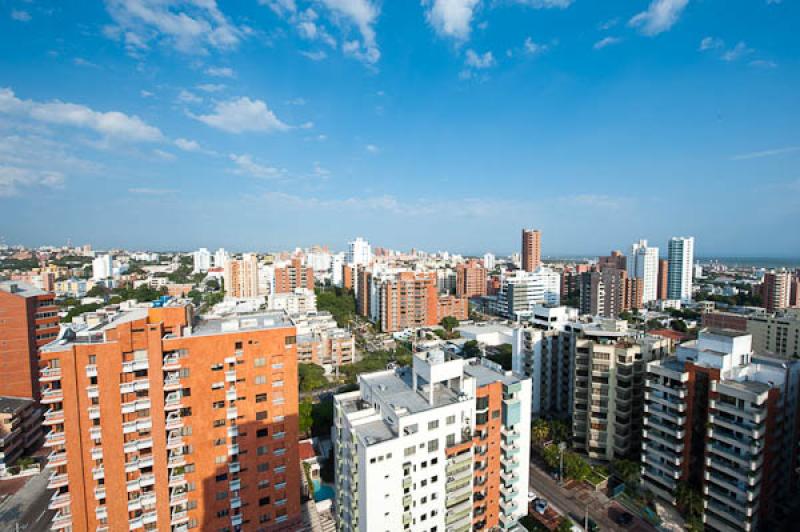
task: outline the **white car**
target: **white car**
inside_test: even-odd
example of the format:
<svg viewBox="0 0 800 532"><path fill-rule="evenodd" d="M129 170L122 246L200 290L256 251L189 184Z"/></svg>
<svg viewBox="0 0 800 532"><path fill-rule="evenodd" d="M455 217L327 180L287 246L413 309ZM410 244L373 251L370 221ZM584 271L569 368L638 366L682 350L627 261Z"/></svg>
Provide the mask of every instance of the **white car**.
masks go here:
<svg viewBox="0 0 800 532"><path fill-rule="evenodd" d="M540 498L535 501L534 505L534 509L537 513L542 514L547 510L548 504L547 500Z"/></svg>
<svg viewBox="0 0 800 532"><path fill-rule="evenodd" d="M537 498L537 496L535 492L533 491L529 491L528 494L528 501L529 503L535 501Z"/></svg>

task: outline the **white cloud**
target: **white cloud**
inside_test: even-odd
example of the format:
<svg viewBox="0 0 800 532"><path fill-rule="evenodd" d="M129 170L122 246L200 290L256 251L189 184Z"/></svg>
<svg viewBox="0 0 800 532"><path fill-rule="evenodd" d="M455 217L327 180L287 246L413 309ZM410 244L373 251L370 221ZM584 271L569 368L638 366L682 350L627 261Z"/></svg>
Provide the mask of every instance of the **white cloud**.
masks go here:
<svg viewBox="0 0 800 532"><path fill-rule="evenodd" d="M178 101L182 103L188 103L192 104L201 103L204 99L187 90L183 89L178 93Z"/></svg>
<svg viewBox="0 0 800 532"><path fill-rule="evenodd" d="M137 116L130 116L118 111L99 112L83 105L56 101L42 103L31 100L22 100L16 97L13 91L8 88L0 88L0 113L22 115L43 123L70 126L94 131L108 138L138 142L151 142L163 140L163 135L159 129L146 123Z"/></svg>
<svg viewBox="0 0 800 532"><path fill-rule="evenodd" d="M198 142L190 139L179 138L174 141L175 145L180 149L184 151L191 152L198 152L202 150Z"/></svg>
<svg viewBox="0 0 800 532"><path fill-rule="evenodd" d="M496 62L491 51L488 51L482 54L477 53L471 49L467 49L466 54L465 63L468 67L476 69L486 69L494 66Z"/></svg>
<svg viewBox="0 0 800 532"><path fill-rule="evenodd" d="M475 10L479 7L480 0L423 0L422 5L428 7L426 18L429 23L439 35L454 38L458 40L466 40L469 36L471 29L471 24Z"/></svg>
<svg viewBox="0 0 800 532"><path fill-rule="evenodd" d="M641 33L648 36L655 36L670 29L678 20L683 11L688 4L688 0L652 0L647 10L639 13L630 19L629 26L638 28Z"/></svg>
<svg viewBox="0 0 800 532"><path fill-rule="evenodd" d="M365 147L366 151L370 152L371 153L377 153L380 151L378 147L379 146L377 146L373 144L367 144Z"/></svg>
<svg viewBox="0 0 800 532"><path fill-rule="evenodd" d="M708 36L701 40L699 47L699 51L706 51L710 50L719 49L724 46L724 42L722 39Z"/></svg>
<svg viewBox="0 0 800 532"><path fill-rule="evenodd" d="M216 77L231 78L235 77L235 73L232 68L228 67L209 67L205 69L205 74Z"/></svg>
<svg viewBox="0 0 800 532"><path fill-rule="evenodd" d="M305 99L301 97L297 97L286 101L286 102L289 105L302 106L306 104L307 103Z"/></svg>
<svg viewBox="0 0 800 532"><path fill-rule="evenodd" d="M175 155L169 152L159 149L154 149L152 153L162 160L171 161L172 161L176 159Z"/></svg>
<svg viewBox="0 0 800 532"><path fill-rule="evenodd" d="M18 195L20 188L25 188L39 186L50 188L58 188L62 186L64 181L64 177L63 173L51 171L0 165L0 197L6 197Z"/></svg>
<svg viewBox="0 0 800 532"><path fill-rule="evenodd" d="M327 54L323 49L318 51L312 51L314 52L306 51L300 51L299 53L305 57L313 61L321 61L327 58Z"/></svg>
<svg viewBox="0 0 800 532"><path fill-rule="evenodd" d="M225 89L227 87L223 84L203 83L205 84L200 84L196 85L196 89L209 93L214 93L219 92Z"/></svg>
<svg viewBox="0 0 800 532"><path fill-rule="evenodd" d="M15 10L17 9L11 11L11 19L21 22L26 22L30 21L32 17L27 11L21 10Z"/></svg>
<svg viewBox="0 0 800 532"><path fill-rule="evenodd" d="M73 64L77 65L75 66L80 66L90 68L100 68L100 66L83 58L79 57L77 57L73 59Z"/></svg>
<svg viewBox="0 0 800 532"><path fill-rule="evenodd" d="M800 151L800 146L792 146L790 147L780 148L742 154L732 157L732 160L746 160L776 156Z"/></svg>
<svg viewBox="0 0 800 532"><path fill-rule="evenodd" d="M357 27L361 35L361 41L351 40L343 44L343 49L348 53L369 64L375 64L380 59L380 52L377 46L374 26L380 11L378 5L368 0L318 0L324 5L337 17L346 20Z"/></svg>
<svg viewBox="0 0 800 532"><path fill-rule="evenodd" d="M731 49L727 51L722 55L722 59L728 62L732 62L752 53L754 50L748 47L744 41L740 41Z"/></svg>
<svg viewBox="0 0 800 532"><path fill-rule="evenodd" d="M523 48L525 52L529 55L536 55L545 52L549 47L545 44L537 43L533 41L531 37L527 37L524 42Z"/></svg>
<svg viewBox="0 0 800 532"><path fill-rule="evenodd" d="M750 66L759 68L770 69L778 68L778 64L774 61L770 60L754 60L749 63Z"/></svg>
<svg viewBox="0 0 800 532"><path fill-rule="evenodd" d="M150 42L155 41L175 49L183 53L205 53L209 48L224 50L236 47L246 34L229 21L219 8L215 0L105 0L106 7L115 24L105 28L104 32L107 36L124 42L129 53L136 55L148 48Z"/></svg>
<svg viewBox="0 0 800 532"><path fill-rule="evenodd" d="M559 8L564 9L570 6L575 0L513 0L515 3L532 7L536 9L542 9Z"/></svg>
<svg viewBox="0 0 800 532"><path fill-rule="evenodd" d="M282 122L268 107L265 102L258 100L252 100L246 96L240 98L217 103L213 113L205 115L189 115L194 118L212 127L233 133L239 133L251 131L258 132L288 131L289 126Z"/></svg>
<svg viewBox="0 0 800 532"><path fill-rule="evenodd" d="M614 18L610 19L601 23L598 25L598 29L602 31L606 31L616 26L619 22L619 18Z"/></svg>
<svg viewBox="0 0 800 532"><path fill-rule="evenodd" d="M243 175L256 178L272 180L273 179L282 179L287 177L287 173L285 169L260 164L255 162L249 154L229 154L230 160L234 162L236 166L231 172L238 175Z"/></svg>
<svg viewBox="0 0 800 532"><path fill-rule="evenodd" d="M594 43L593 47L596 51L604 48L621 42L620 38L608 36Z"/></svg>
<svg viewBox="0 0 800 532"><path fill-rule="evenodd" d="M149 98L154 96L155 95L153 92L145 90L141 90L140 92L140 96L143 98Z"/></svg>

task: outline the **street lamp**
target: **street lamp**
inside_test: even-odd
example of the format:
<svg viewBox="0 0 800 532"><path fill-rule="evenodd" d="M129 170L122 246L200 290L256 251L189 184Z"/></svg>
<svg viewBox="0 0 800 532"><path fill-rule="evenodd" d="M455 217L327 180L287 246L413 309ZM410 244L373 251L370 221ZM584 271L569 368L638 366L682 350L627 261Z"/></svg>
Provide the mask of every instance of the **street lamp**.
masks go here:
<svg viewBox="0 0 800 532"><path fill-rule="evenodd" d="M566 443L561 441L558 445L558 446L560 453L560 460L559 481L562 485L563 483L563 457L564 451L566 448Z"/></svg>

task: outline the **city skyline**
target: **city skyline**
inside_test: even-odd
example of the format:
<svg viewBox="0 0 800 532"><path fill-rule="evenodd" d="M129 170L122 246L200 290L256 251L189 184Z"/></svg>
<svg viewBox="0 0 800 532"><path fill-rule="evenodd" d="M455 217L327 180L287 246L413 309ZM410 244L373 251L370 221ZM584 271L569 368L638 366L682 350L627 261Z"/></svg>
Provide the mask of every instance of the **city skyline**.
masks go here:
<svg viewBox="0 0 800 532"><path fill-rule="evenodd" d="M694 234L699 244L698 255L792 256L800 246L800 233L788 231L798 215L798 43L792 32L800 10L795 3L762 0L738 4L676 0L592 3L580 0L379 3L368 0L266 1L227 5L149 1L85 4L73 11L43 2L6 1L0 14L0 224L9 243L90 241L101 247L192 248L223 245L237 249L283 248L346 240L357 233L386 247L508 252L517 249L517 233L506 228L534 226L543 231L542 256L582 253L602 254L644 237L662 247L673 235ZM600 219L613 238L600 242L590 229Z"/></svg>

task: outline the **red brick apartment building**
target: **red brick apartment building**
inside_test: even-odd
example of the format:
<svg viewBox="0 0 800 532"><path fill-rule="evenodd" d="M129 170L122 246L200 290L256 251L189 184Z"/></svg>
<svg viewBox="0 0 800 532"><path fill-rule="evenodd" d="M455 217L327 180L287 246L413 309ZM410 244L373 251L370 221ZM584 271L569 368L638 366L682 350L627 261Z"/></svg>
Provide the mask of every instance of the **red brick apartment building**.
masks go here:
<svg viewBox="0 0 800 532"><path fill-rule="evenodd" d="M541 234L539 230L529 229L522 229L522 269L529 272L535 271L541 264Z"/></svg>
<svg viewBox="0 0 800 532"><path fill-rule="evenodd" d="M312 267L304 267L300 258L293 258L290 263L283 267L275 267L275 293L291 293L297 288L306 288L310 290L314 290L314 275Z"/></svg>
<svg viewBox="0 0 800 532"><path fill-rule="evenodd" d="M54 294L43 291L29 284L15 281L0 282L0 376L0 396L39 399L38 348L52 341L58 335L59 329L58 309L54 301Z"/></svg>
<svg viewBox="0 0 800 532"><path fill-rule="evenodd" d="M296 530L300 519L300 475L297 452L298 428L298 397L295 329L284 313L266 312L235 317L194 320L189 305L170 303L161 308L132 307L124 309L113 306L87 317L85 326L65 332L41 351L42 403L48 408L44 422L50 430L44 444L51 449L48 466L54 470L48 486L55 490L49 507L56 511L53 530L98 531L136 530L187 531L255 531Z"/></svg>
<svg viewBox="0 0 800 532"><path fill-rule="evenodd" d="M383 282L380 286L380 321L382 330L386 332L394 332L406 329L437 325L445 316L452 316L459 320L468 319L468 299L444 295L438 296L436 272L398 272L395 278ZM370 298L366 292L363 297Z"/></svg>
<svg viewBox="0 0 800 532"><path fill-rule="evenodd" d="M481 262L477 260L471 260L464 264L459 264L456 268L456 296L468 298L486 295L487 281L487 271Z"/></svg>

